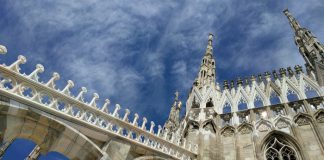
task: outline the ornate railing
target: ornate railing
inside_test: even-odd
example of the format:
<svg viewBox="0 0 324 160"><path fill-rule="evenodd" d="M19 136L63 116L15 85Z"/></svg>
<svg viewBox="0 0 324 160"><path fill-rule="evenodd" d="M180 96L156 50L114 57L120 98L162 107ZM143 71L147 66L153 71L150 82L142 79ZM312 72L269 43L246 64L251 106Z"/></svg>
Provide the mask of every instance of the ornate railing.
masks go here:
<svg viewBox="0 0 324 160"><path fill-rule="evenodd" d="M152 120L148 131L146 128L147 119L144 117L141 125L138 124L139 115L135 113L134 118L131 122L128 117L131 112L126 108L125 113L122 117L119 114L121 107L117 104L112 113L108 109L110 102L107 98L104 104L100 109L96 103L100 96L94 92L92 100L88 103L85 102L83 97L87 90L85 87L81 87L79 94L76 96L71 95L70 89L75 86L74 85L73 81L69 80L63 90L55 89L55 81L60 80L60 75L54 71L52 78L45 83L39 81L38 74L44 72L44 68L41 64L37 64L35 70L28 75L20 73L20 65L26 63L26 58L20 54L17 61L8 66L4 64L0 66L0 93L20 102L50 113L58 117L84 124L88 127L92 127L103 132L120 138L136 144L170 156L175 159L195 159L197 156L197 145L192 145L184 142L175 135L169 139L165 136L162 135L162 128L159 124L157 133L154 133L155 124Z"/></svg>

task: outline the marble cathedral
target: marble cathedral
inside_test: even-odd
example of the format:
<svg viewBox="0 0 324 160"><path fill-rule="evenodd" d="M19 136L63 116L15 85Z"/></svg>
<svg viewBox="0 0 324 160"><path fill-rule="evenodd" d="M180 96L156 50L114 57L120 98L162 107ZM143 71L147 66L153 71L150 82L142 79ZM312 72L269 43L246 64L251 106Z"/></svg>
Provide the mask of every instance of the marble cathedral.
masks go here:
<svg viewBox="0 0 324 160"><path fill-rule="evenodd" d="M308 29L301 27L297 21L288 10L283 10L295 34L294 39L300 53L305 61L305 70L299 64L294 67L283 68L248 78L226 81L220 87L216 79L216 63L212 48L213 35L209 34L207 48L201 62L199 73L194 81L185 105L186 112L184 117L180 119L179 115L182 105L177 93L171 107L170 115L162 128L159 124L156 131L154 121L149 122L144 116L141 122L139 115L127 109L120 113L121 107L118 103L113 110L110 105L110 100L106 99L102 106L96 105L100 95L94 92L92 100L87 103L84 98L87 89L82 87L77 95L73 95L70 89L74 87L74 81L68 80L64 89L58 89L54 83L61 78L58 72L54 72L52 77L46 82L40 81L38 74L44 72L44 65L37 64L35 70L28 74L20 73L20 65L26 63L27 59L22 54L10 65L0 64L0 159L5 159L10 154L16 154L7 152L17 139L23 139L34 143L33 149L22 159L29 160L35 160L53 153L72 160L197 160L324 160L324 106L323 102L324 90L324 47ZM0 54L5 54L8 50L0 44ZM131 120L129 114L135 114Z"/></svg>
<svg viewBox="0 0 324 160"><path fill-rule="evenodd" d="M214 58L212 45L213 35L209 35L207 47L206 51L202 59L199 72L190 91L186 104L186 112L184 118L179 119L179 111L181 108L181 103L177 94L171 109L170 115L164 126L163 132L170 137L177 136L182 139L182 143L198 144L198 160L251 160L255 159L276 160L324 160L324 110L323 106L324 66L324 47L312 33L306 28L301 27L300 25L287 9L282 12L284 12L294 33L294 39L300 53L305 61L305 72L299 64L294 67L282 68L277 71L269 72L248 78L243 79L239 78L235 81L224 81L223 86L219 86L216 79L216 63Z"/></svg>

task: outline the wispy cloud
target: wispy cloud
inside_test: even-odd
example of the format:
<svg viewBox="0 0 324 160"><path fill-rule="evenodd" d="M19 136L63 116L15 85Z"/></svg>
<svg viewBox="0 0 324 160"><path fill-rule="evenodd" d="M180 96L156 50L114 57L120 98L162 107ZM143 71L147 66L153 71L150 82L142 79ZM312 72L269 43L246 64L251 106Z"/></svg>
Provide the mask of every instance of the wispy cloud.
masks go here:
<svg viewBox="0 0 324 160"><path fill-rule="evenodd" d="M293 41L293 35L286 19L282 13L283 8L288 7L302 25L311 29L320 40L324 41L324 30L323 25L324 3L319 0L311 0L307 3L299 2L266 2L245 0L241 1L217 1L211 0L195 1L139 1L135 3L127 0L105 1L98 0L92 1L77 0L69 1L39 1L6 1L0 7L0 24L2 28L0 32L2 42L8 46L9 52L15 58L16 54L23 53L27 56L31 63L43 63L48 70L45 72L60 71L62 78L58 86L63 87L67 79L73 79L78 87L85 86L90 90L90 97L92 92L97 92L101 95L101 99L108 97L114 102L162 123L167 116L172 99L173 93L176 89L180 90L184 99L198 71L201 59L206 48L208 31L215 34L214 49L217 66L217 77L221 80L274 69L291 65L299 64L303 62ZM46 73L44 79L48 79L51 73ZM27 67L26 71L32 70L35 66ZM9 62L13 59L4 59Z"/></svg>

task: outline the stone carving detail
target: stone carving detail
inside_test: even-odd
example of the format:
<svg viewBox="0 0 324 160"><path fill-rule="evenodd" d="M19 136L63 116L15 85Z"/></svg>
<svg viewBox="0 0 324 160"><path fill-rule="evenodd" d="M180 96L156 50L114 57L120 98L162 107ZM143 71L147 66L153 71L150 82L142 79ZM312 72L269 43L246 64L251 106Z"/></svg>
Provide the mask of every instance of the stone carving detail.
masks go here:
<svg viewBox="0 0 324 160"><path fill-rule="evenodd" d="M252 132L252 130L251 126L250 126L247 124L244 125L239 128L239 133L242 134L248 134Z"/></svg>
<svg viewBox="0 0 324 160"><path fill-rule="evenodd" d="M285 121L281 120L280 120L276 123L276 127L280 129L285 128L287 128L289 126Z"/></svg>
<svg viewBox="0 0 324 160"><path fill-rule="evenodd" d="M303 116L298 117L295 121L295 123L299 125L299 126L308 125L310 124L310 122L308 118Z"/></svg>
<svg viewBox="0 0 324 160"><path fill-rule="evenodd" d="M235 133L233 129L229 127L228 127L224 129L221 134L222 135L225 137L232 137L234 134Z"/></svg>
<svg viewBox="0 0 324 160"><path fill-rule="evenodd" d="M316 116L316 121L320 123L324 123L324 112L319 112Z"/></svg>

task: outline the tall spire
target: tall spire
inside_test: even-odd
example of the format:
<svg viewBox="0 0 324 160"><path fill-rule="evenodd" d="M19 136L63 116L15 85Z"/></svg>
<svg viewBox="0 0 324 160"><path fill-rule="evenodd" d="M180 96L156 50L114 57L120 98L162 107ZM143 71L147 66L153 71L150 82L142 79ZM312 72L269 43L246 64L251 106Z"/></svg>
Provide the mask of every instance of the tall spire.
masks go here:
<svg viewBox="0 0 324 160"><path fill-rule="evenodd" d="M288 9L286 9L283 11L285 15L286 15L293 30L296 32L301 28L299 24L296 19L292 16Z"/></svg>
<svg viewBox="0 0 324 160"><path fill-rule="evenodd" d="M164 129L166 129L170 132L174 132L178 127L180 122L180 118L179 116L182 105L181 101L179 99L179 92L177 91L176 90L175 95L174 102L173 102L169 116L169 117L164 126Z"/></svg>
<svg viewBox="0 0 324 160"><path fill-rule="evenodd" d="M213 34L209 33L208 40L207 48L201 63L200 70L195 81L194 85L197 86L201 87L205 85L211 85L215 83L215 76L216 78L215 71L215 61L213 57L213 49L212 44L213 38Z"/></svg>
<svg viewBox="0 0 324 160"><path fill-rule="evenodd" d="M287 8L283 12L287 17L291 26L294 31L295 44L296 44L299 49L300 54L301 54L305 61L305 66L306 64L308 74L312 76L318 81L321 86L324 86L324 47L318 40L307 28L301 27L297 21L292 15Z"/></svg>

